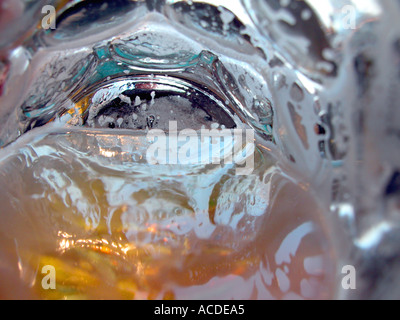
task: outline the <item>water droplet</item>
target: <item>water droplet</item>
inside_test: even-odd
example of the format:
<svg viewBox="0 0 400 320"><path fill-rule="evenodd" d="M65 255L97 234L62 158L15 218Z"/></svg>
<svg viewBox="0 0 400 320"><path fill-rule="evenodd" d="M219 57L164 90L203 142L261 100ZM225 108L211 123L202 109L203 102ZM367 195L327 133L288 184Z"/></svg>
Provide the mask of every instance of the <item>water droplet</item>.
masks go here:
<svg viewBox="0 0 400 320"><path fill-rule="evenodd" d="M304 93L300 86L296 83L293 83L293 84L290 91L290 95L291 97L295 102L299 102L303 101L304 97Z"/></svg>
<svg viewBox="0 0 400 320"><path fill-rule="evenodd" d="M301 16L302 20L306 21L310 19L312 16L312 12L308 9L304 9L303 11L302 9Z"/></svg>
<svg viewBox="0 0 400 320"><path fill-rule="evenodd" d="M142 102L140 97L138 96L136 96L134 106L136 107L140 105L141 105Z"/></svg>

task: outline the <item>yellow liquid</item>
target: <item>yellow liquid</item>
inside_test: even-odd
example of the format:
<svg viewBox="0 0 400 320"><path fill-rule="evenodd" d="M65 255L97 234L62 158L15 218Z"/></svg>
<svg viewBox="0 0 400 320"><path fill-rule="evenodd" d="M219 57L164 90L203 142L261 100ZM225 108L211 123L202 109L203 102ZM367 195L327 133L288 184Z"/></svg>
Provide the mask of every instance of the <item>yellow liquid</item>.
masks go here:
<svg viewBox="0 0 400 320"><path fill-rule="evenodd" d="M233 168L204 168L161 166L149 166L141 158L132 157L121 151L126 144L140 144L136 137L103 135L84 132L71 132L63 134L42 134L38 131L2 155L0 165L1 211L0 240L0 298L79 299L324 299L333 297L335 289L335 259L322 209L306 184L290 178L267 149L261 145L256 154L256 167L252 176L236 176ZM56 289L45 290L42 285L44 266L54 266Z"/></svg>

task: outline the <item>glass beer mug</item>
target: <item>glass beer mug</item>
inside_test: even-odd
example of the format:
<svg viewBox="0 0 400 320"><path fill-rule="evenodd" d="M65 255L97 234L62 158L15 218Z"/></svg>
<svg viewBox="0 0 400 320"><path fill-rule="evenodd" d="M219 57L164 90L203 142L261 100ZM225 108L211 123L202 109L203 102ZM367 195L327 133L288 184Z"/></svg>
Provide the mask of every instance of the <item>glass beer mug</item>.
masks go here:
<svg viewBox="0 0 400 320"><path fill-rule="evenodd" d="M400 296L397 272L399 245L399 138L400 32L398 20L399 2L371 0L312 1L242 0L54 1L11 1L1 0L0 67L0 298L81 299L338 299L391 298Z"/></svg>

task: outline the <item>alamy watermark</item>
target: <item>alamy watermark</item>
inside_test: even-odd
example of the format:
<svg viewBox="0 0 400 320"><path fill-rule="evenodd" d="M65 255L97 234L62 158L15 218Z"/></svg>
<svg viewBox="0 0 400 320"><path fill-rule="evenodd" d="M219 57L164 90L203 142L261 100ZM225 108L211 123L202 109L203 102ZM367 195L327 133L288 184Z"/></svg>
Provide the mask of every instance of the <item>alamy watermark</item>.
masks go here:
<svg viewBox="0 0 400 320"><path fill-rule="evenodd" d="M50 5L45 5L47 6L42 7L42 14L46 15L42 18L41 25L43 29L48 30L50 29L55 30L56 28L56 10L54 6Z"/></svg>
<svg viewBox="0 0 400 320"><path fill-rule="evenodd" d="M151 143L146 153L146 159L149 164L154 165L236 165L236 175L248 175L252 173L254 169L255 135L254 130L250 129L216 129L218 128L207 129L203 128L198 131L191 129L185 129L178 131L178 125L176 121L170 121L168 133L158 129L150 130L147 134L147 140Z"/></svg>
<svg viewBox="0 0 400 320"><path fill-rule="evenodd" d="M347 266L343 266L342 270L342 274L344 275L341 282L342 288L345 290L356 290L356 269L354 266L350 265L345 265Z"/></svg>
<svg viewBox="0 0 400 320"><path fill-rule="evenodd" d="M342 25L343 29L348 30L355 30L356 28L357 10L355 6L351 5L344 5L341 11L342 17Z"/></svg>
<svg viewBox="0 0 400 320"><path fill-rule="evenodd" d="M41 283L42 288L45 290L56 290L56 271L55 267L50 265L45 265L47 266L43 266L41 272L43 276ZM341 282L341 285L344 290L356 290L356 268L351 265L347 265L342 267L342 275L344 275Z"/></svg>
<svg viewBox="0 0 400 320"><path fill-rule="evenodd" d="M357 8L353 5L346 5L341 8L341 21L343 29L348 30L356 30ZM50 5L46 5L42 7L42 12L45 16L42 19L41 25L43 29L48 30L50 29L55 30L56 28L56 10L54 6Z"/></svg>
<svg viewBox="0 0 400 320"><path fill-rule="evenodd" d="M55 267L50 265L47 265L43 267L41 271L42 275L44 275L41 282L42 288L45 290L56 290L56 271Z"/></svg>

